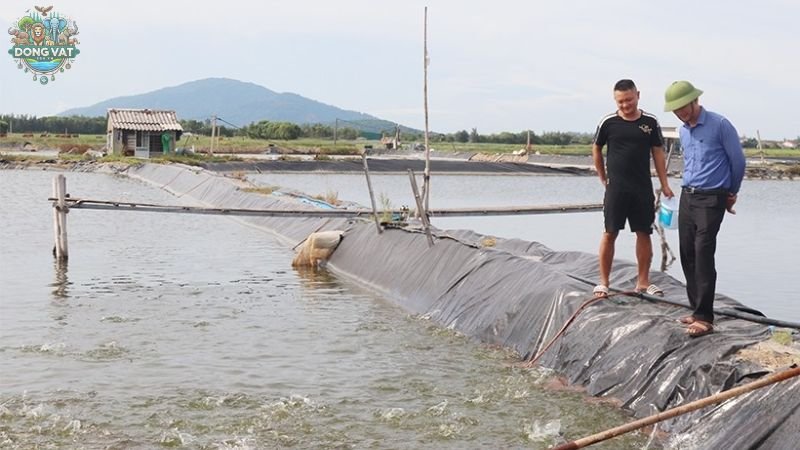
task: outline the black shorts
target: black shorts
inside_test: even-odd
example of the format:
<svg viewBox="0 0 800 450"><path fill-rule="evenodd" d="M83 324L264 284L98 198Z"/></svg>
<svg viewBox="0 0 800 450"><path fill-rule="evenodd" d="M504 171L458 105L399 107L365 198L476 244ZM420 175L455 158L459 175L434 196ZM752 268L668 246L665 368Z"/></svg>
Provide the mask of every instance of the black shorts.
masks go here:
<svg viewBox="0 0 800 450"><path fill-rule="evenodd" d="M626 219L632 232L645 232L652 235L655 213L655 198L652 190L644 189L640 192L629 192L606 189L604 200L604 214L605 232L614 233L625 228Z"/></svg>

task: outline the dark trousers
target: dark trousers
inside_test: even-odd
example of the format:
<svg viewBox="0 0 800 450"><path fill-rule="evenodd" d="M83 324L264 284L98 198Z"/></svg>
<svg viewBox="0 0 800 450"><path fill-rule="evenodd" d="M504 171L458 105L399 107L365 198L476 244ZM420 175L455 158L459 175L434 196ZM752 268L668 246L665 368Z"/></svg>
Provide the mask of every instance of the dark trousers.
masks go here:
<svg viewBox="0 0 800 450"><path fill-rule="evenodd" d="M679 234L681 263L686 280L688 300L694 309L693 315L696 319L713 323L713 306L717 276L715 265L716 240L725 212L727 194L708 194L696 193L690 194L684 192L680 199L679 214Z"/></svg>

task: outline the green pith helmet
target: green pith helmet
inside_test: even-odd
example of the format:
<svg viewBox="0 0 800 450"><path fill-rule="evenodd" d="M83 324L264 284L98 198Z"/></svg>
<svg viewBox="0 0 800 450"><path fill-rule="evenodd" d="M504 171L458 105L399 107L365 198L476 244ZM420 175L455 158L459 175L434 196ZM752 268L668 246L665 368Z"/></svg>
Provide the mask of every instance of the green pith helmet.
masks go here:
<svg viewBox="0 0 800 450"><path fill-rule="evenodd" d="M703 92L702 90L695 88L689 81L675 81L665 90L665 106L664 110L668 112L677 110L687 105L699 97Z"/></svg>

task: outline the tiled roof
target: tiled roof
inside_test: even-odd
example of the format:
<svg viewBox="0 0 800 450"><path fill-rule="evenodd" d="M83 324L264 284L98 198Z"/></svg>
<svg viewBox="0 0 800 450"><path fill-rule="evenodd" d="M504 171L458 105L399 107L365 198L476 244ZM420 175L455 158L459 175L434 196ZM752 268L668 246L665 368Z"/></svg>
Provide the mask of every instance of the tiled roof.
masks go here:
<svg viewBox="0 0 800 450"><path fill-rule="evenodd" d="M112 127L118 129L146 131L182 131L182 128L177 119L175 111L165 110L135 109L109 109L108 114L109 120Z"/></svg>

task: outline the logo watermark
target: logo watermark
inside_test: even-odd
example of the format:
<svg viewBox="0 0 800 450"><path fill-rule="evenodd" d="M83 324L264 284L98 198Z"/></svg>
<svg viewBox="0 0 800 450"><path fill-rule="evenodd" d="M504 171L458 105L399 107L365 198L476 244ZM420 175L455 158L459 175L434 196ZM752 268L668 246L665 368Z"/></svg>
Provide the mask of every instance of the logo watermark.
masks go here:
<svg viewBox="0 0 800 450"><path fill-rule="evenodd" d="M77 47L80 41L76 37L79 33L78 23L67 16L54 10L52 6L41 7L35 6L9 28L8 33L12 36L11 41L13 45L8 51L19 69L27 73L32 73L32 79L43 85L56 80L56 73L60 74L70 69L80 51Z"/></svg>

